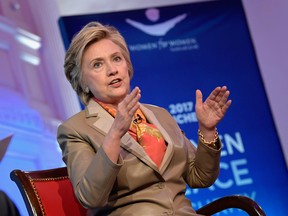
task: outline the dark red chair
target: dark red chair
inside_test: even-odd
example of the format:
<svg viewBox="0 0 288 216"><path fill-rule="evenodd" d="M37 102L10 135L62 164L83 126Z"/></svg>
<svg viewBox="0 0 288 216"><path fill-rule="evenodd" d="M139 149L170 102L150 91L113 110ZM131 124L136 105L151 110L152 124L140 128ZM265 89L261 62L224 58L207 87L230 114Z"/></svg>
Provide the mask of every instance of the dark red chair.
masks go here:
<svg viewBox="0 0 288 216"><path fill-rule="evenodd" d="M10 173L10 177L17 185L25 202L28 212L30 216L56 216L54 215L61 216L67 215L80 216L87 215L87 209L83 208L77 200L74 194L72 186L68 176L66 167L62 167L48 170L30 171L30 172L18 170L14 170ZM249 198L244 196L234 195L220 198L212 202L197 210L197 214L208 215L212 215L227 209L232 208L242 209L246 213L251 216L265 216L265 213L257 203Z"/></svg>
<svg viewBox="0 0 288 216"><path fill-rule="evenodd" d="M83 208L75 197L71 183L68 177L67 171L66 167L60 168L27 172L19 170L14 170L10 173L10 177L17 185L20 191L26 205L29 215L40 216L66 216L64 215L82 216L87 215L87 209Z"/></svg>
<svg viewBox="0 0 288 216"><path fill-rule="evenodd" d="M205 215L207 216L212 215L231 208L240 209L247 213L247 215L254 216L266 216L265 212L262 209L259 204L254 201L251 199L245 196L237 195L232 195L230 196L226 196L213 201L210 203L197 210L198 215L199 214Z"/></svg>

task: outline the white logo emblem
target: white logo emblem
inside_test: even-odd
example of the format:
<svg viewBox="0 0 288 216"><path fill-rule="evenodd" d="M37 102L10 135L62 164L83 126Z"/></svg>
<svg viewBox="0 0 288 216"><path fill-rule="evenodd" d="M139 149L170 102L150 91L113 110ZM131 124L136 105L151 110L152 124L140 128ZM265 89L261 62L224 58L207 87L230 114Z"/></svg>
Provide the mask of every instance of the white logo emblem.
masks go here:
<svg viewBox="0 0 288 216"><path fill-rule="evenodd" d="M132 26L140 30L149 35L154 36L163 36L167 34L167 32L171 30L175 25L183 20L187 17L187 14L182 14L161 23L151 24L153 25L147 25L131 19L127 18L126 22ZM145 14L148 20L155 22L157 22L158 21L160 17L160 13L159 9L153 8L151 8L146 10Z"/></svg>

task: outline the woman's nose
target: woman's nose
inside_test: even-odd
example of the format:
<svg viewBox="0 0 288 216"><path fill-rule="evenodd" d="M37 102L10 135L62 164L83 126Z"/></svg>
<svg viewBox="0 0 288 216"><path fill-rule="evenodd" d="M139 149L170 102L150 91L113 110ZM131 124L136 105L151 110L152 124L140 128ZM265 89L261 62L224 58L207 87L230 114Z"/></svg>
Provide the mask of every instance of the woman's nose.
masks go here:
<svg viewBox="0 0 288 216"><path fill-rule="evenodd" d="M114 75L118 73L118 69L117 68L113 63L109 63L108 65L107 63L107 75L109 76Z"/></svg>

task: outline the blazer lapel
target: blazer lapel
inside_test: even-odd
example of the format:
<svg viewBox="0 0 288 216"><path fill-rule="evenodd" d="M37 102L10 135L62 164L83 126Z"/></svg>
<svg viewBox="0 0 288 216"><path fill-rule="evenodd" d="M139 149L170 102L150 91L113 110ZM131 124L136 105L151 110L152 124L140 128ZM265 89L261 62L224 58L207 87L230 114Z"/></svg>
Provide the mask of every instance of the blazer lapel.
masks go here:
<svg viewBox="0 0 288 216"><path fill-rule="evenodd" d="M94 100L90 100L85 110L86 117L89 125L98 131L105 136L108 132L113 122L114 118L107 112L96 102Z"/></svg>
<svg viewBox="0 0 288 216"><path fill-rule="evenodd" d="M111 127L114 120L114 118L104 109L96 102L94 100L90 100L85 110L86 113L86 117L89 125L105 136L106 136ZM156 171L158 171L158 168L148 155L146 154L144 149L132 138L128 132L121 138L121 147L137 157L146 164L152 168ZM121 152L122 156L125 157L125 152Z"/></svg>

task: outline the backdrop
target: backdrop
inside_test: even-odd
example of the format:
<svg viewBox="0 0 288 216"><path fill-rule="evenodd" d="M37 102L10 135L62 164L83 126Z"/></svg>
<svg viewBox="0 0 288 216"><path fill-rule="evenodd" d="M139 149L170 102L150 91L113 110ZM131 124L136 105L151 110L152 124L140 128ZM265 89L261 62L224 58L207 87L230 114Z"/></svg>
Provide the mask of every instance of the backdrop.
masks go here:
<svg viewBox="0 0 288 216"><path fill-rule="evenodd" d="M225 195L240 194L247 196L258 202L263 208L267 215L287 216L288 212L287 202L288 186L288 175L279 141L260 73L241 1L237 0L229 1L215 1L127 11L78 16L60 17L59 23L64 43L67 49L73 35L82 27L90 21L97 21L117 27L126 39L130 50L135 73L132 82L132 88L137 85L141 90L141 103L151 103L166 108L174 117L192 143L196 146L198 124L195 114L195 89L201 89L205 98L217 86L227 85L231 92L232 106L218 128L223 145L221 164L221 173L214 185L207 189L199 189L187 188L186 194L192 202L193 207L197 209L212 200ZM230 209L220 215L244 215L242 211Z"/></svg>

